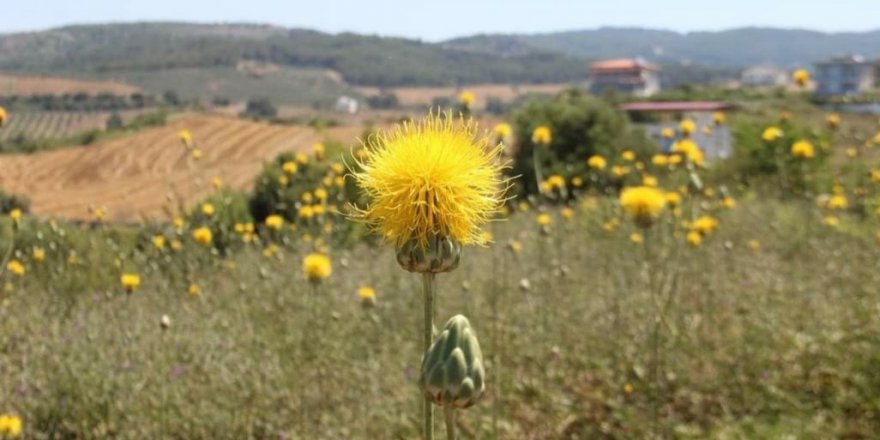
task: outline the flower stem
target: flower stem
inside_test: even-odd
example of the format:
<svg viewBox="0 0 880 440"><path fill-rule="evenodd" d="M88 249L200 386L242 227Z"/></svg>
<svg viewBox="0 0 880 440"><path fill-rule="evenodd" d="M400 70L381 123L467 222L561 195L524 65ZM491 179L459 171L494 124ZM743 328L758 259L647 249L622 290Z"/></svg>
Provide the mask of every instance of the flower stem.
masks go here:
<svg viewBox="0 0 880 440"><path fill-rule="evenodd" d="M447 440L456 440L455 425L455 407L447 407L444 409L446 426Z"/></svg>
<svg viewBox="0 0 880 440"><path fill-rule="evenodd" d="M427 353L433 340L434 309L435 283L435 274L431 273L423 273L423 280L424 302L424 311L423 356ZM423 403L423 422L424 420L423 434L424 440L433 440L433 408L432 403L428 397L425 397Z"/></svg>

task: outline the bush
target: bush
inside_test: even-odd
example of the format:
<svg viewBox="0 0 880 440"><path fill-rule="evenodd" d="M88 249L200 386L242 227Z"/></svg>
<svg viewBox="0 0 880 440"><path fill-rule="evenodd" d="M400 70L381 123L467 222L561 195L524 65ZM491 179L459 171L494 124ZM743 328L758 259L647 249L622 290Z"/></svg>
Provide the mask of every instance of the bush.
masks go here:
<svg viewBox="0 0 880 440"><path fill-rule="evenodd" d="M240 116L267 119L275 118L277 114L277 110L275 107L268 99L262 98L258 99L253 99L248 101L245 109Z"/></svg>
<svg viewBox="0 0 880 440"><path fill-rule="evenodd" d="M9 214L13 209L18 209L25 213L29 212L29 200L23 197L7 193L2 189L0 189L0 214Z"/></svg>
<svg viewBox="0 0 880 440"><path fill-rule="evenodd" d="M207 226L212 230L213 245L221 254L225 254L236 245L240 243L234 232L236 224L249 223L253 221L249 208L248 194L242 192L224 188L210 195L200 204L192 209L189 217L191 224L195 227ZM214 215L207 216L202 211L202 207L207 202L214 207Z"/></svg>

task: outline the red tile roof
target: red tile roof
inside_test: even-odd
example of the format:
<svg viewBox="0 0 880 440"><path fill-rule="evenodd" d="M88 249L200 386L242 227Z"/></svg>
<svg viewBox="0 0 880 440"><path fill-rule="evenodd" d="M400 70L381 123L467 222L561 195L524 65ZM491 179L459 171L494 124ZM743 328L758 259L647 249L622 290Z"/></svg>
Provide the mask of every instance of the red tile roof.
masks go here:
<svg viewBox="0 0 880 440"><path fill-rule="evenodd" d="M591 70L596 71L618 71L641 70L656 70L656 66L637 59L612 59L610 60L605 60L596 62L591 65Z"/></svg>

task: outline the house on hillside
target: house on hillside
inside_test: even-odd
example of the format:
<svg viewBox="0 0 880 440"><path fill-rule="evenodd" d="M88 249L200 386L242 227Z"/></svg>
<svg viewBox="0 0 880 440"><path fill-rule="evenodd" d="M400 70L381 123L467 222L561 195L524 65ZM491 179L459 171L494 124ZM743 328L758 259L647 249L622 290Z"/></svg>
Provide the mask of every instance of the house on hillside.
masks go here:
<svg viewBox="0 0 880 440"><path fill-rule="evenodd" d="M645 97L650 96L660 91L659 68L641 59L613 59L595 62L591 65L590 80L590 88L591 92L598 94L608 90L614 90L633 95Z"/></svg>
<svg viewBox="0 0 880 440"><path fill-rule="evenodd" d="M877 65L866 60L862 55L846 55L832 58L815 64L814 80L817 84L815 95L822 97L847 96L857 96L876 86Z"/></svg>
<svg viewBox="0 0 880 440"><path fill-rule="evenodd" d="M695 101L697 102L632 102L620 105L620 110L627 112L634 121L651 121L644 123L637 123L649 137L657 141L662 152L667 153L672 152L674 142L681 137L680 132L680 122L685 119L693 121L696 129L690 137L702 151L709 162L730 157L733 152L733 140L729 127L725 124L717 125L713 117L718 113L725 113L734 109L733 104L721 102ZM673 137L663 136L667 133L675 133Z"/></svg>
<svg viewBox="0 0 880 440"><path fill-rule="evenodd" d="M786 86L789 81L789 75L787 71L771 65L759 65L748 68L741 73L741 82L744 87L779 87Z"/></svg>

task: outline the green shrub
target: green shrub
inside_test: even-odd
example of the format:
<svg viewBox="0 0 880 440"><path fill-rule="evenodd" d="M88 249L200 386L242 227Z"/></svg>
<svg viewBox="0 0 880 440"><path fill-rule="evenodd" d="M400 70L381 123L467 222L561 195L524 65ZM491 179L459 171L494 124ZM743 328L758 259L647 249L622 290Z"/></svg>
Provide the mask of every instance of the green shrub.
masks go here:
<svg viewBox="0 0 880 440"><path fill-rule="evenodd" d="M6 193L1 187L0 190L0 214L7 214L14 209L18 209L25 213L29 212L29 200L21 196Z"/></svg>
<svg viewBox="0 0 880 440"><path fill-rule="evenodd" d="M236 245L241 243L234 231L236 224L249 223L253 221L249 208L249 199L246 193L229 189L221 189L208 197L200 204L192 209L189 218L191 224L195 227L207 226L211 229L213 238L213 245L222 255ZM201 208L207 203L213 206L215 212L211 215L206 215Z"/></svg>

